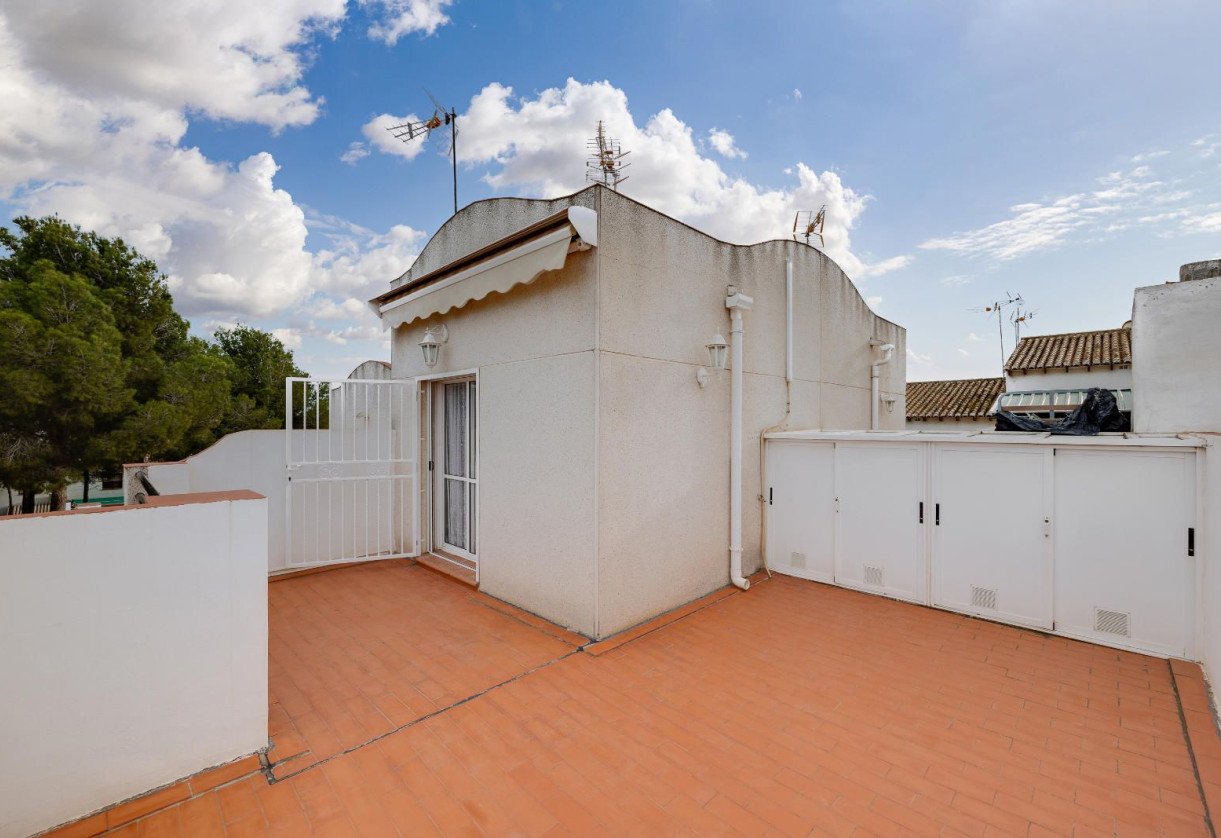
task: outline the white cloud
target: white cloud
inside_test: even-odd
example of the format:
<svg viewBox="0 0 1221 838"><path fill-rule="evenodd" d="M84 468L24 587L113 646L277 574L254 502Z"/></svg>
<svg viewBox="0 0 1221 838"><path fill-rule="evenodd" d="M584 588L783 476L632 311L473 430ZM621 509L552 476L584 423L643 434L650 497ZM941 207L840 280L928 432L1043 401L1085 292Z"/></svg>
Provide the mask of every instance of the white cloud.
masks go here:
<svg viewBox="0 0 1221 838"><path fill-rule="evenodd" d="M99 3L67 0L55 3L9 3L0 14L0 199L31 215L54 214L106 236L121 236L165 269L178 306L186 315L265 316L298 304L318 288L347 296L369 284L360 271L382 269L392 275L409 264L414 252L397 229L383 235L349 233L345 250L332 249L320 261L307 248L307 215L275 181L278 165L269 153L256 153L239 162L210 159L184 142L191 119L209 119L262 124L276 131L315 121L323 101L304 86L303 77L316 39L335 33L345 17L346 0L294 0L256 5L240 0L151 4L134 0Z"/></svg>
<svg viewBox="0 0 1221 838"><path fill-rule="evenodd" d="M984 339L972 332L967 335L967 340L973 342L979 342Z"/></svg>
<svg viewBox="0 0 1221 838"><path fill-rule="evenodd" d="M908 360L918 365L924 365L931 364L933 361L931 354L919 354L909 347L906 352Z"/></svg>
<svg viewBox="0 0 1221 838"><path fill-rule="evenodd" d="M6 3L3 14L7 44L5 66L19 54L21 66L50 85L75 92L95 109L133 102L172 112L188 109L213 118L262 123L277 129L314 122L321 103L300 83L306 67L305 47L320 33L333 32L345 14L345 0L287 0L275 3L251 3L245 0L157 3L127 0L99 3L88 0L58 0L54 3Z"/></svg>
<svg viewBox="0 0 1221 838"><path fill-rule="evenodd" d="M372 147L384 153L412 160L426 148L427 141L425 137L418 137L405 142L396 136L400 131L392 129L406 123L420 123L420 119L416 114L412 113L400 117L387 114L380 114L362 127L362 132Z"/></svg>
<svg viewBox="0 0 1221 838"><path fill-rule="evenodd" d="M1148 166L1140 166L1127 173L1113 172L1098 179L1103 188L1095 191L1075 193L1042 203L1023 203L1010 207L1013 217L981 228L923 242L918 246L923 249L944 250L971 256L984 256L997 261L1007 261L1026 254L1059 246L1075 233L1103 229L1111 222L1103 223L1103 217L1121 213L1136 213L1147 200L1148 194L1164 186L1163 182L1148 179L1151 173Z"/></svg>
<svg viewBox="0 0 1221 838"><path fill-rule="evenodd" d="M1221 233L1221 211L1212 213L1189 216L1184 221L1184 226L1192 232Z"/></svg>
<svg viewBox="0 0 1221 838"><path fill-rule="evenodd" d="M1221 142L1216 135L1208 135L1195 140L1191 145L1198 149L1198 154L1201 159L1208 159L1215 155L1219 148L1221 150Z"/></svg>
<svg viewBox="0 0 1221 838"><path fill-rule="evenodd" d="M709 142L716 152L727 158L734 158L745 159L748 154L736 146L735 139L729 132L713 127L709 133Z"/></svg>
<svg viewBox="0 0 1221 838"><path fill-rule="evenodd" d="M287 349L294 350L300 349L303 344L302 334L300 330L291 328L277 328L271 330L271 334L283 344Z"/></svg>
<svg viewBox="0 0 1221 838"><path fill-rule="evenodd" d="M444 9L452 4L452 0L358 0L362 6L375 6L380 8L385 18L373 24L368 31L369 38L383 42L389 46L394 46L402 36L415 32L419 32L425 35L433 35L440 26L450 22L450 18L444 13Z"/></svg>
<svg viewBox="0 0 1221 838"><path fill-rule="evenodd" d="M949 287L958 287L969 283L973 281L972 277L965 275L954 275L943 278L940 282L941 285Z"/></svg>
<svg viewBox="0 0 1221 838"><path fill-rule="evenodd" d="M366 144L358 141L350 142L349 148L339 158L341 161L350 165L354 165L360 160L369 156L371 152Z"/></svg>
<svg viewBox="0 0 1221 838"><path fill-rule="evenodd" d="M970 357L970 352L963 348L960 347L956 349L960 356L965 357Z"/></svg>
<svg viewBox="0 0 1221 838"><path fill-rule="evenodd" d="M802 91L798 88L794 88L792 95L795 100L801 100L803 97Z"/></svg>
<svg viewBox="0 0 1221 838"><path fill-rule="evenodd" d="M881 296L871 296L864 299L866 303L875 313L882 303L884 298Z"/></svg>
<svg viewBox="0 0 1221 838"><path fill-rule="evenodd" d="M585 84L569 79L564 87L547 89L531 97L515 98L511 88L493 82L472 98L466 114L459 114L459 161L468 168L485 168L483 179L495 188L551 199L585 187L586 142L601 119L630 155L630 177L621 188L624 193L723 240L744 244L788 236L795 211L827 207L823 249L852 277L869 270L851 250L849 234L869 200L845 185L837 172L817 172L801 162L792 167L791 181L779 188L762 188L726 174L716 161L700 154L692 129L667 108L655 113L641 127L630 112L625 92L604 81ZM373 139L386 131L381 117L364 126L364 134L379 150L408 156L390 144Z"/></svg>
<svg viewBox="0 0 1221 838"><path fill-rule="evenodd" d="M322 320L349 320L359 318L366 314L370 311L365 300L352 297L339 301L332 297L319 295L306 310L313 316Z"/></svg>
<svg viewBox="0 0 1221 838"><path fill-rule="evenodd" d="M1149 152L1134 155L1131 159L1131 162L1135 163L1139 163L1154 159L1160 158L1166 156L1170 153L1168 150L1157 150Z"/></svg>
<svg viewBox="0 0 1221 838"><path fill-rule="evenodd" d="M864 265L857 275L858 278L873 278L904 268L914 260L914 255L900 255L877 262Z"/></svg>

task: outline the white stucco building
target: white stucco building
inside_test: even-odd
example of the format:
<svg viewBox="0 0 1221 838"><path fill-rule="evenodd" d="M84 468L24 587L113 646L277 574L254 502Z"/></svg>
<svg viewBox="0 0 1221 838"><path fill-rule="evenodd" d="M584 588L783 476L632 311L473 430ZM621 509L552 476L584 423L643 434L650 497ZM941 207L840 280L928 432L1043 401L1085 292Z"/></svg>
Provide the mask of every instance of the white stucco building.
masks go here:
<svg viewBox="0 0 1221 838"><path fill-rule="evenodd" d="M478 567L480 589L594 638L612 634L726 585L729 572L731 481L731 372L714 368L707 345L733 336L727 300L739 300L743 326L742 565L747 575L761 567L760 433L780 427L829 429L902 428L905 332L871 311L842 269L815 248L788 240L741 246L724 243L602 186L554 200L494 199L469 205L444 224L409 270L370 304L392 331L392 375L421 382L421 481L419 550L443 552ZM436 347L435 366L426 365L422 342Z"/></svg>

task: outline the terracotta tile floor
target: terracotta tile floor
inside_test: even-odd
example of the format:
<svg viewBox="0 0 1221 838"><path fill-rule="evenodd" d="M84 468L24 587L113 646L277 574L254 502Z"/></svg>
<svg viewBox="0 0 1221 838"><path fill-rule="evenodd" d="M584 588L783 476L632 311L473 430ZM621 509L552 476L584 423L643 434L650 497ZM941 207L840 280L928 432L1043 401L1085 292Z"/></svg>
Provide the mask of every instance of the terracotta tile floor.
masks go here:
<svg viewBox="0 0 1221 838"><path fill-rule="evenodd" d="M764 582L596 657L493 610L469 590L418 568L399 564L335 571L271 585L274 758L294 735L313 752L277 769L277 777L325 760L273 785L258 774L152 814L116 833L125 835L526 836L585 835L1049 836L1210 835L1168 662L974 620L783 577ZM521 677L360 747L362 741L517 675Z"/></svg>
<svg viewBox="0 0 1221 838"><path fill-rule="evenodd" d="M281 778L361 745L572 651L575 647L481 604L484 598L430 571L402 562L384 562L281 580L269 585L269 730L274 747L269 755L274 776Z"/></svg>

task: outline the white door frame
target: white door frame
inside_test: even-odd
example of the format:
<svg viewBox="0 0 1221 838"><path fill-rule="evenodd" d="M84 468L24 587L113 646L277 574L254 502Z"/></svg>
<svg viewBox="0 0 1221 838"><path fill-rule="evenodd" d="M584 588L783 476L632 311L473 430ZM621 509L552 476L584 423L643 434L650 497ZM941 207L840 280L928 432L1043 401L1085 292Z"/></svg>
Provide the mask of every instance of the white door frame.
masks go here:
<svg viewBox="0 0 1221 838"><path fill-rule="evenodd" d="M436 497L437 485L441 478L437 470L444 468L436 460L438 433L435 418L437 385L473 380L475 387L474 404L469 407L475 419L475 430L472 448L477 466L481 447L482 417L480 416L481 392L479 370L475 368L420 376L415 379L425 406L423 413L424 423L422 442L428 457L421 457L419 472L422 486L427 486L422 502L427 506L426 513L420 516L422 521L426 521L427 535L423 542L430 554L442 549L475 564L476 583L479 579L479 548L472 552L446 544L436 525L436 514L441 500ZM479 496L480 479L477 475L471 482L476 508L474 519L476 538L482 531L481 520L483 511Z"/></svg>

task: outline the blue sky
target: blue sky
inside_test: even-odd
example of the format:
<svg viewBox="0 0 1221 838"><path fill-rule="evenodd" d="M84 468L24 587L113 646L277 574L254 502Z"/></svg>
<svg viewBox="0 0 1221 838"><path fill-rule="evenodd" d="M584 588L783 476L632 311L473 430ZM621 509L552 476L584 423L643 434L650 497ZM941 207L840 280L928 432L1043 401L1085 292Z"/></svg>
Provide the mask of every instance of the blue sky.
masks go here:
<svg viewBox="0 0 1221 838"><path fill-rule="evenodd" d="M1128 319L1133 287L1175 279L1179 263L1221 256L1221 77L1210 39L1221 27L1221 5L1214 2L697 2L487 2L428 0L204 0L176 3L0 0L0 200L5 215L54 213L109 235L121 235L158 260L197 332L243 320L278 332L312 374L340 376L367 357L389 358L385 337L361 303L399 274L451 211L450 170L441 141L412 148L387 140L385 122L431 112L423 87L459 109L460 202L498 195L555 196L583 185L584 140L602 118L634 160L623 191L722 238L747 243L786 234L795 210L828 205L827 251L843 265L878 312L908 328L909 379L998 375L997 323L976 310L1008 292L1021 293L1035 312L1032 332L1109 328Z"/></svg>

